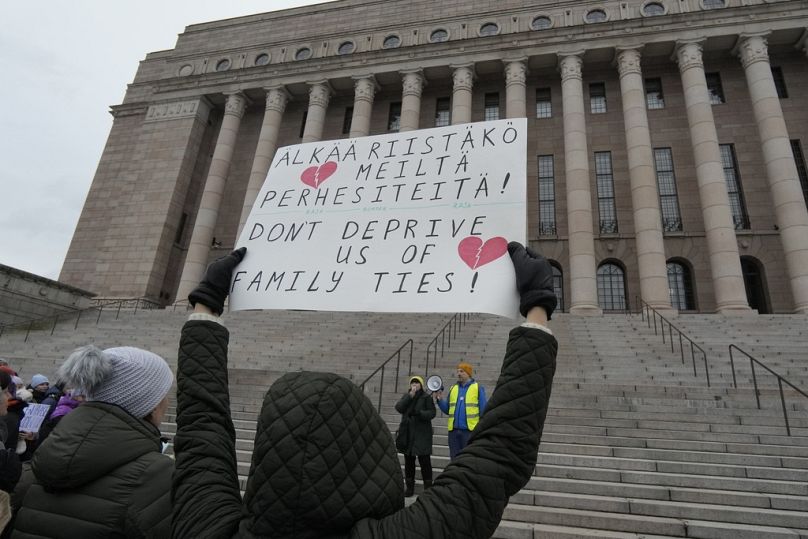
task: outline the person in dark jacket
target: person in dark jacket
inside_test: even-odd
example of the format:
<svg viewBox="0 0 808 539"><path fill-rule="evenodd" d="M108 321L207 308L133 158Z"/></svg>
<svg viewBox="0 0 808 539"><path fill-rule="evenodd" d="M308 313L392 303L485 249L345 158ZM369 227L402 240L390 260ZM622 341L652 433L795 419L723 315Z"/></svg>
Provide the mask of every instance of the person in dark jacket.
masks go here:
<svg viewBox="0 0 808 539"><path fill-rule="evenodd" d="M12 493L21 475L21 463L14 449L7 449L3 446L0 450L0 490L8 493ZM4 418L7 414L8 406L8 402L10 398L10 390L13 383L12 378L6 371L0 371L0 417ZM4 446L7 436L7 430L5 422L0 422L0 441Z"/></svg>
<svg viewBox="0 0 808 539"><path fill-rule="evenodd" d="M405 462L405 497L410 497L414 495L415 476L415 459L418 458L425 490L432 486L432 467L431 463L432 443L432 427L431 422L437 413L432 397L425 392L423 377L415 376L410 379L410 388L396 404L395 408L402 416L396 440L396 448L404 454Z"/></svg>
<svg viewBox="0 0 808 539"><path fill-rule="evenodd" d="M20 422L24 414L25 407L27 407L27 403L17 397L17 388L16 384L12 383L7 387L8 395L7 408L5 416L0 419L5 425L6 436L4 444L5 448L15 451L18 445L19 431ZM16 376L15 372L10 366L0 366L0 370L10 375L12 379Z"/></svg>
<svg viewBox="0 0 808 539"><path fill-rule="evenodd" d="M170 536L172 459L161 453L160 424L167 408L168 395L175 377L164 359L148 351L129 347L110 348L103 351L91 345L75 350L59 369L59 378L86 398L86 402L67 415L34 453L30 472L25 470L21 484L27 489L14 495L22 496L22 505L13 524L12 539L30 539L44 537L56 539L126 537L161 538Z"/></svg>
<svg viewBox="0 0 808 539"><path fill-rule="evenodd" d="M509 247L521 300L520 309L527 322L511 331L496 389L466 448L416 501L405 508L401 470L390 431L362 390L346 379L336 374L297 372L280 377L268 390L258 420L253 455L243 501L241 497L228 386L228 332L220 320L233 271L246 252L244 247L212 263L198 287L188 297L195 310L182 329L178 360L176 459L173 487L174 514L172 528L173 538L223 537L324 538L406 538L421 537L478 539L490 537L496 531L509 498L525 486L534 469L555 370L557 342L545 325L556 305L549 262L514 242Z"/></svg>

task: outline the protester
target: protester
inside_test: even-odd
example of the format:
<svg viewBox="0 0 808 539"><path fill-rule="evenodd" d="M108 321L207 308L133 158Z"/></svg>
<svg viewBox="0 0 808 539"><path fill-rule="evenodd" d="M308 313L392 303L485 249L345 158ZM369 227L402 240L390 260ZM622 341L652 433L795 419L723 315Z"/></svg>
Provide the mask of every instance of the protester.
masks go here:
<svg viewBox="0 0 808 539"><path fill-rule="evenodd" d="M464 362L457 364L456 373L458 382L450 388L448 399L442 399L442 390L436 393L437 403L442 412L449 415L448 422L448 441L450 456L450 460L454 460L467 444L472 432L476 427L487 403L485 388L473 378L473 368L471 364Z"/></svg>
<svg viewBox="0 0 808 539"><path fill-rule="evenodd" d="M170 533L171 505L170 494L173 460L161 453L159 426L167 408L168 396L174 377L164 359L150 352L132 347L111 348L103 351L92 345L75 350L59 369L58 378L86 398L86 402L67 415L34 454L31 471L23 474L22 506L16 517L12 538L48 537L58 539L72 539L78 537L168 537Z"/></svg>
<svg viewBox="0 0 808 539"><path fill-rule="evenodd" d="M73 391L67 391L59 398L58 402L43 422L38 434L38 443L42 444L61 420L65 416L81 404L84 400L83 396L79 395Z"/></svg>
<svg viewBox="0 0 808 539"><path fill-rule="evenodd" d="M473 539L490 537L497 528L509 498L526 484L534 469L555 370L557 342L545 325L556 305L549 262L516 243L509 246L516 273L522 311L528 322L511 331L497 387L464 452L437 477L432 487L405 509L401 471L390 431L366 396L353 383L335 374L296 372L283 376L268 389L258 421L252 461L243 502L240 494L233 422L230 416L227 361L229 333L220 320L234 269L247 251L244 247L210 265L202 282L188 297L195 310L183 327L179 350L176 455L173 495L174 504L173 537L303 537L401 538L432 537Z"/></svg>
<svg viewBox="0 0 808 539"><path fill-rule="evenodd" d="M35 374L32 378L31 382L27 388L32 394L34 403L40 404L47 396L50 385L48 378L41 374Z"/></svg>
<svg viewBox="0 0 808 539"><path fill-rule="evenodd" d="M0 450L0 490L9 493L13 491L20 477L21 471L21 463L14 449L6 449L5 447ZM10 397L9 390L13 383L12 378L7 372L0 370L0 417L7 416L8 404ZM5 422L0 421L0 441L5 445L8 434Z"/></svg>
<svg viewBox="0 0 808 539"><path fill-rule="evenodd" d="M410 379L410 388L395 405L396 409L402 416L395 443L398 450L404 454L405 462L405 497L413 496L415 481L415 459L418 458L425 490L432 486L432 467L431 463L432 443L432 427L431 422L437 413L432 397L425 393L423 377L415 376Z"/></svg>
<svg viewBox="0 0 808 539"><path fill-rule="evenodd" d="M18 390L16 384L10 383L7 388L8 395L7 408L5 417L0 418L0 422L5 423L6 437L4 444L5 449L16 450L18 445L19 431L19 426L27 403L17 397L17 392L22 390ZM0 372L4 372L12 377L12 383L14 377L16 377L15 371L7 365L0 366Z"/></svg>

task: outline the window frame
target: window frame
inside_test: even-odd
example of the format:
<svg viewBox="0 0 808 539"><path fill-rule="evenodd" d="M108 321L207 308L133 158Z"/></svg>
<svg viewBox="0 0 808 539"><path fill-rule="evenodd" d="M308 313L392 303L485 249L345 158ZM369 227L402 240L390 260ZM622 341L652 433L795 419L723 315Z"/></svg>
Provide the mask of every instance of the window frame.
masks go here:
<svg viewBox="0 0 808 539"><path fill-rule="evenodd" d="M402 109L402 102L390 102L389 107L387 127L387 132L399 132L400 128Z"/></svg>
<svg viewBox="0 0 808 539"><path fill-rule="evenodd" d="M672 150L670 147L661 147L657 148L653 148L653 157L660 207L663 234L674 232L681 232L683 229L683 223L678 198L678 189L676 183ZM663 168L659 157L662 152L666 153L665 160L669 164L669 168ZM669 182L670 190L664 189L663 180L668 172L670 176ZM673 215L670 214L666 215L666 208L673 212Z"/></svg>
<svg viewBox="0 0 808 539"><path fill-rule="evenodd" d="M500 100L500 96L499 92L488 92L484 94L483 113L483 121L493 121L501 119ZM493 103L494 97L496 98L496 104ZM494 115L494 110L496 111Z"/></svg>
<svg viewBox="0 0 808 539"><path fill-rule="evenodd" d="M391 49L398 48L402 45L402 41L401 37L397 34L390 34L384 37L382 44L382 49ZM396 45L387 45L388 41L394 37L397 41Z"/></svg>
<svg viewBox="0 0 808 539"><path fill-rule="evenodd" d="M604 312L623 312L627 310L628 300L628 292L626 284L625 268L620 264L613 260L608 260L601 263L596 270L596 285L598 300L598 304ZM620 300L615 306L615 291L620 292L622 288L622 293L616 298ZM619 274L619 282L615 279ZM610 292L607 297L606 291ZM616 268L616 272L611 270ZM609 271L608 275L605 271Z"/></svg>
<svg viewBox="0 0 808 539"><path fill-rule="evenodd" d="M665 108L664 94L661 77L648 77L644 79L644 89L646 100L646 106L647 110L657 110ZM658 90L656 90L657 96L652 98L654 91L652 87L653 84L658 84Z"/></svg>
<svg viewBox="0 0 808 539"><path fill-rule="evenodd" d="M557 236L556 206L555 181L554 166L554 154L537 155L538 206L539 211L538 228L538 236ZM545 164L549 163L549 174L547 174L548 168L542 166L543 160ZM542 194L550 194L546 199ZM544 212L547 207L548 215Z"/></svg>
<svg viewBox="0 0 808 539"><path fill-rule="evenodd" d="M598 203L599 231L600 235L611 235L618 234L619 230L614 183L613 164L611 151L596 151L594 154L596 184ZM606 157L608 160L608 172L601 168L600 165L606 162ZM604 213L609 214L613 218L609 219L604 219Z"/></svg>
<svg viewBox="0 0 808 539"><path fill-rule="evenodd" d="M770 66L771 68L773 80L777 94L779 99L785 99L789 97L787 88L783 72L781 66Z"/></svg>
<svg viewBox="0 0 808 539"><path fill-rule="evenodd" d="M686 264L676 259L671 259L666 262L666 270L671 306L679 311L696 311L695 293L691 268ZM682 272L671 271L675 268L680 268ZM681 279L677 278L681 275Z"/></svg>
<svg viewBox="0 0 808 539"><path fill-rule="evenodd" d="M451 97L444 96L436 98L434 127L445 127L451 125ZM442 113L445 113L445 123L443 123L442 117ZM446 103L446 108L441 108L442 103Z"/></svg>
<svg viewBox="0 0 808 539"><path fill-rule="evenodd" d="M539 14L534 17L531 21L530 26L531 31L540 31L552 29L554 27L554 23L553 19L550 15L544 14ZM538 28L535 26L535 22L540 19L544 19L548 22L547 26L543 26Z"/></svg>
<svg viewBox="0 0 808 539"><path fill-rule="evenodd" d="M734 144L719 144L720 155L725 178L728 196L730 200L730 207L735 230L749 230L751 227L742 186L742 182L736 155ZM728 175L728 171L732 171L732 176Z"/></svg>
<svg viewBox="0 0 808 539"><path fill-rule="evenodd" d="M536 119L545 119L552 118L552 94L551 87L545 87L541 88L536 88ZM541 99L539 94L546 90L546 99Z"/></svg>
<svg viewBox="0 0 808 539"><path fill-rule="evenodd" d="M608 112L607 98L606 93L606 87L605 82L594 82L589 84L589 101L590 106L589 108L590 114L604 114ZM592 93L596 88L599 93Z"/></svg>
<svg viewBox="0 0 808 539"><path fill-rule="evenodd" d="M450 40L450 32L445 28L441 27L435 29L430 32L429 39L429 43L441 43L446 42ZM447 36L443 39L435 39L435 35L439 33L442 32Z"/></svg>
<svg viewBox="0 0 808 539"><path fill-rule="evenodd" d="M808 167L806 167L806 163L800 140L798 139L791 139L790 142L800 183L802 188L803 194L807 209L808 207Z"/></svg>
<svg viewBox="0 0 808 539"><path fill-rule="evenodd" d="M720 72L712 72L708 73L705 73L705 79L707 87L710 104L715 105L725 104L727 102L720 74Z"/></svg>
<svg viewBox="0 0 808 539"><path fill-rule="evenodd" d="M342 134L349 134L351 130L352 126L352 120L354 108L353 106L347 106L345 109L342 128Z"/></svg>

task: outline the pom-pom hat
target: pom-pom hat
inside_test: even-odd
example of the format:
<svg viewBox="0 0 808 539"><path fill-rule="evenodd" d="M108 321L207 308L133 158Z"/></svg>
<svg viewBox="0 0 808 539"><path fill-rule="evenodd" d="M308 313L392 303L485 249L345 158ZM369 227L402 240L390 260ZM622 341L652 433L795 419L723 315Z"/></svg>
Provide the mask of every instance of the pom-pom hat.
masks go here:
<svg viewBox="0 0 808 539"><path fill-rule="evenodd" d="M163 358L151 352L132 347L120 347L101 350L91 345L76 349L60 368L58 375L60 379L65 381L68 387L74 388L74 393L82 395L89 401L103 402L119 406L137 418L143 418L153 411L168 393L174 381L173 373Z"/></svg>

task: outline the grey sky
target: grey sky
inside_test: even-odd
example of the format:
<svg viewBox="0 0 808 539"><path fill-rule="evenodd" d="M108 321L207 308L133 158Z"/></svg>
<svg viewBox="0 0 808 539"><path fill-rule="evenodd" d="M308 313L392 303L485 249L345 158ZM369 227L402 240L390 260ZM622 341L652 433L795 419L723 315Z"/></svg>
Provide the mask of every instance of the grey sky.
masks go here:
<svg viewBox="0 0 808 539"><path fill-rule="evenodd" d="M0 85L0 101L3 105L0 150L0 263L51 278L57 278L111 125L108 107L121 102L127 85L133 78L139 62L148 52L173 48L178 34L190 24L319 3L324 0L242 0L238 2L224 2L220 0L121 1L99 0L30 1L5 4L0 35L0 71L3 81Z"/></svg>

